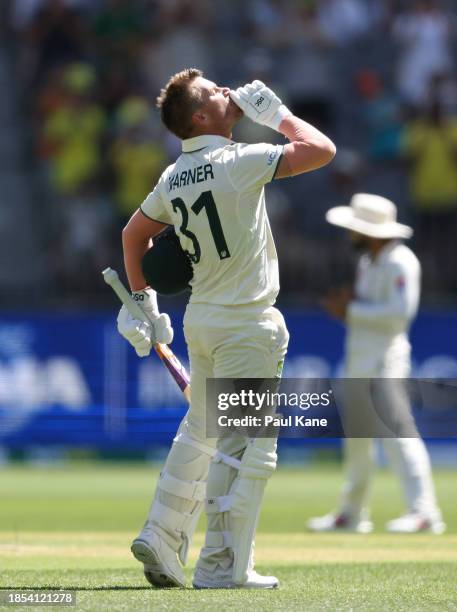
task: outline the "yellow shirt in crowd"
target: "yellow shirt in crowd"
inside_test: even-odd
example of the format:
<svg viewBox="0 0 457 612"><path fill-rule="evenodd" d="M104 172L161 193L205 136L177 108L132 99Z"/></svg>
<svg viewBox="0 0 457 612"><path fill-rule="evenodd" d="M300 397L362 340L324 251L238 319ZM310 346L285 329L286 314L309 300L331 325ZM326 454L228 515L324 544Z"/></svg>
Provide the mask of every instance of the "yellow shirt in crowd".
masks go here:
<svg viewBox="0 0 457 612"><path fill-rule="evenodd" d="M410 178L412 197L418 209L425 211L442 211L457 208L457 119L449 120L440 126L425 120L421 119L413 122L406 128L403 145L405 152L413 158L413 165Z"/></svg>

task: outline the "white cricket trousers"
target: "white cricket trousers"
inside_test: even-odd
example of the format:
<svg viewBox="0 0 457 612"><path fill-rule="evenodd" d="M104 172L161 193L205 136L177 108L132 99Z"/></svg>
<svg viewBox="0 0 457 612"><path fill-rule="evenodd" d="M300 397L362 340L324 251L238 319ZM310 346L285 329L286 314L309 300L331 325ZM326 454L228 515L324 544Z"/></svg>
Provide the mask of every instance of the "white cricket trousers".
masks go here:
<svg viewBox="0 0 457 612"><path fill-rule="evenodd" d="M188 304L184 319L184 332L189 354L191 383L191 405L186 417L186 431L192 438L206 441L206 410L216 410L215 406L206 406L206 379L211 378L274 378L280 371L287 349L289 337L283 316L276 308L269 306L218 306L202 304Z"/></svg>
<svg viewBox="0 0 457 612"><path fill-rule="evenodd" d="M429 456L423 440L419 436L403 438L391 437L381 438L381 442L391 465L399 479L402 489L407 512L422 513L431 517L439 517L440 513L437 504ZM370 438L345 438L344 443L344 456L345 478L340 505L340 511L355 518L368 518L368 505L371 479L374 467L374 440ZM406 378L410 372L409 358L394 364L387 370L376 376L380 378ZM356 378L356 371L349 371L350 378ZM354 408L359 411L363 411L364 405L358 405ZM395 405L391 410L395 414Z"/></svg>
<svg viewBox="0 0 457 612"><path fill-rule="evenodd" d="M283 317L279 311L273 307L252 306L210 307L203 305L188 305L184 321L184 330L189 351L191 374L191 407L187 416L186 431L192 437L205 439L206 412L217 408L206 404L206 379L210 377L217 378L273 378L280 374L287 349L289 337ZM233 551L225 538L230 531L229 511L216 513L207 513L207 530L205 543L196 566L216 577L228 573L233 563ZM238 471L224 462L210 462L206 498L227 496ZM240 460L248 442L246 437L239 435L218 439L217 444L218 451Z"/></svg>
<svg viewBox="0 0 457 612"><path fill-rule="evenodd" d="M190 361L191 395L190 407L181 424L162 471L149 516L154 527L180 555L181 559L185 561L190 540L203 504L203 498L188 493L189 488L200 490L205 485L207 498L227 495L238 472L230 463L211 461L211 450L215 449L229 458L241 459L248 441L244 436L231 436L219 439L206 437L206 411L216 411L216 406L206 405L206 382L208 378L274 378L281 372L289 337L283 317L276 308L262 304L245 306L217 306L202 304L188 304L184 318L184 331ZM208 529L206 542L199 560L200 567L206 570L223 572L229 570L233 559L233 554L228 545L215 543L218 535L226 533L228 528L228 511L208 515Z"/></svg>

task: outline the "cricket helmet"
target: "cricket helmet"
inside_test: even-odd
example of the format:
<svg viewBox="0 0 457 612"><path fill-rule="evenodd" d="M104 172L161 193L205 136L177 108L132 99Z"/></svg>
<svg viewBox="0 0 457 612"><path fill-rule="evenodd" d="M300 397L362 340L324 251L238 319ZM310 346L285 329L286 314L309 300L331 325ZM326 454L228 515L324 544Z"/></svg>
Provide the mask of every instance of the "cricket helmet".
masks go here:
<svg viewBox="0 0 457 612"><path fill-rule="evenodd" d="M188 253L183 250L174 229L170 227L165 230L155 237L153 245L145 254L142 260L142 272L149 286L154 289L157 293L164 295L171 295L180 293L189 288L189 283L193 275L193 270Z"/></svg>

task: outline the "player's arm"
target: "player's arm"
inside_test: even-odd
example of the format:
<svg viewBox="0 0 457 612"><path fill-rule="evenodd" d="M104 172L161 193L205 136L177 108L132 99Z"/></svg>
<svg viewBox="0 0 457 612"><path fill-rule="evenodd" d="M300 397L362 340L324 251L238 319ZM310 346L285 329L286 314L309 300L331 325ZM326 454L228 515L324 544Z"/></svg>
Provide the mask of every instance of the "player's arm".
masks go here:
<svg viewBox="0 0 457 612"><path fill-rule="evenodd" d="M292 115L283 118L277 130L289 139L290 143L285 145L282 157L279 163L275 178L284 178L315 170L326 165L332 160L336 153L336 148L333 142L321 132L310 124Z"/></svg>
<svg viewBox="0 0 457 612"><path fill-rule="evenodd" d="M130 287L132 291L141 291L147 287L147 283L142 273L141 264L143 257L146 252L152 245L152 238L161 232L168 225L147 217L139 208L132 216L122 232L122 239L124 258L124 264Z"/></svg>
<svg viewBox="0 0 457 612"><path fill-rule="evenodd" d="M230 92L231 98L243 111L247 117L261 125L265 125L281 133L289 139L290 143L284 147L283 153L274 178L283 178L295 175L322 167L332 160L336 152L336 147L330 139L311 125L292 115L291 111L284 105L275 93L259 80Z"/></svg>
<svg viewBox="0 0 457 612"><path fill-rule="evenodd" d="M152 238L166 227L168 223L154 219L153 214L159 216L165 214L161 206L160 191L156 188L146 199L138 210L134 213L122 232L122 238L125 267L133 299L137 301L147 316L148 322L138 320L132 317L124 305L122 306L117 319L119 333L127 339L141 357L149 355L152 346L158 343L170 344L173 338L173 332L169 316L159 312L156 292L148 286L142 272L142 260L145 253L152 245Z"/></svg>

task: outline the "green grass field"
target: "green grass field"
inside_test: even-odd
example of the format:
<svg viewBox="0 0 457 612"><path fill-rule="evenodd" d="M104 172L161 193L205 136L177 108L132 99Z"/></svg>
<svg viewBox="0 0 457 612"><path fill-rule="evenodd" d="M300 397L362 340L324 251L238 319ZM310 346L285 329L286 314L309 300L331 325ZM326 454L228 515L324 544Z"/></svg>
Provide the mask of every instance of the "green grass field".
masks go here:
<svg viewBox="0 0 457 612"><path fill-rule="evenodd" d="M140 565L131 557L128 545L143 523L158 472L142 465L127 466L88 464L58 468L8 467L0 471L0 588L5 589L50 589L65 588L77 591L77 610L183 610L235 610L248 607L263 611L294 610L457 610L457 471L436 471L438 493L449 531L443 536L426 535L394 536L385 534L382 529L385 521L401 513L402 507L398 485L390 473L381 471L377 475L373 492L373 518L377 528L375 533L367 536L344 534L307 534L303 527L308 516L324 513L334 507L342 478L337 467L293 469L279 468L269 484L257 539L256 554L258 571L275 573L281 581L281 589L266 592L238 591L152 590L144 580ZM190 585L193 565L202 541L202 523L196 536L187 573Z"/></svg>

